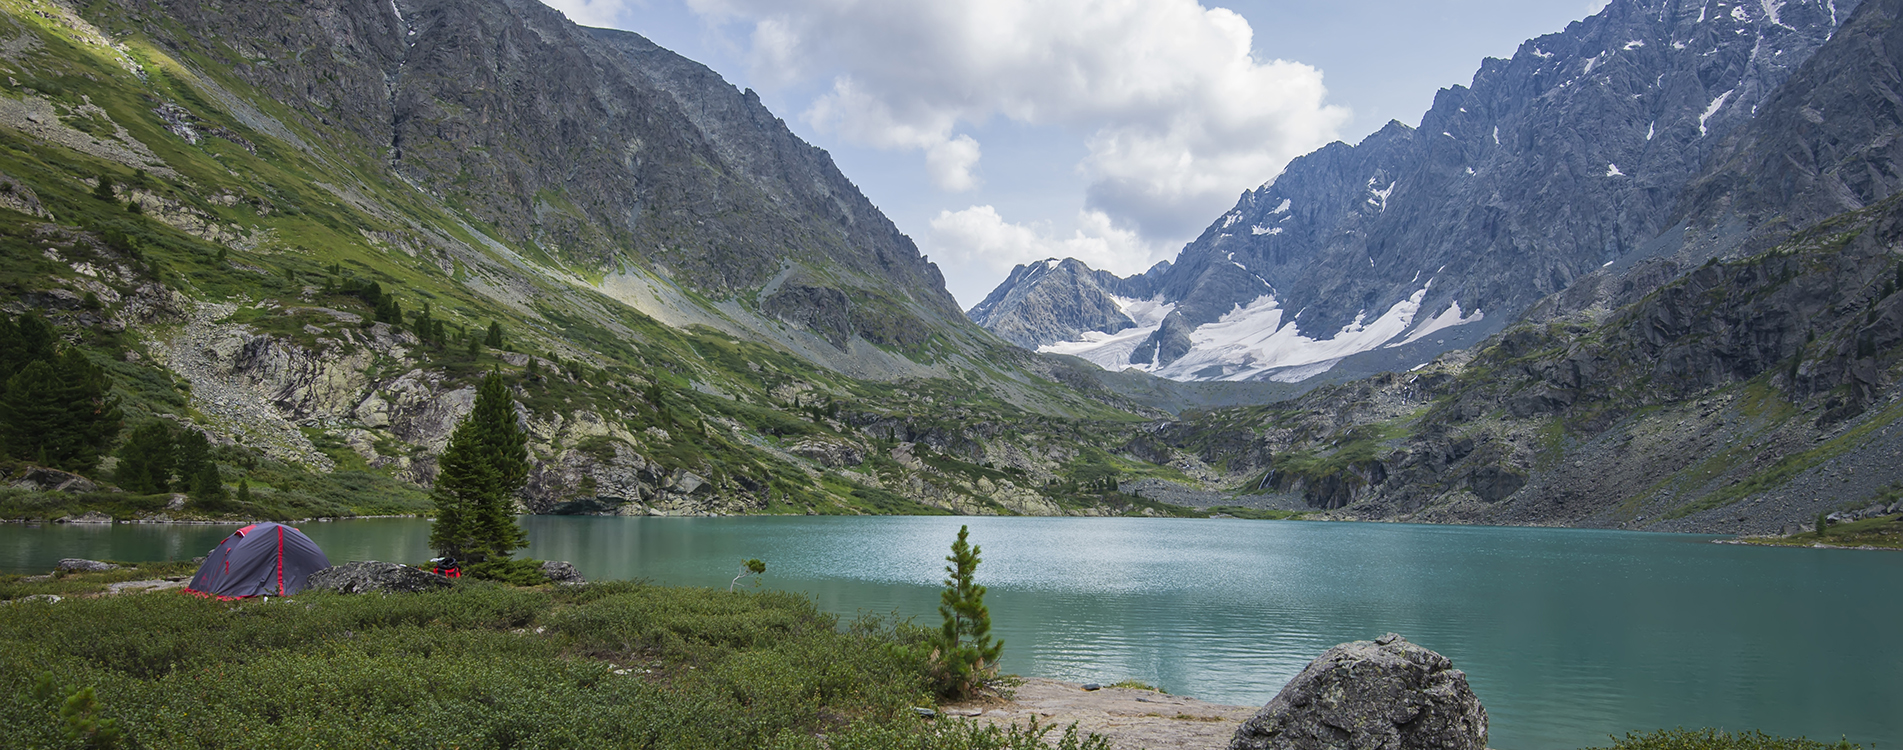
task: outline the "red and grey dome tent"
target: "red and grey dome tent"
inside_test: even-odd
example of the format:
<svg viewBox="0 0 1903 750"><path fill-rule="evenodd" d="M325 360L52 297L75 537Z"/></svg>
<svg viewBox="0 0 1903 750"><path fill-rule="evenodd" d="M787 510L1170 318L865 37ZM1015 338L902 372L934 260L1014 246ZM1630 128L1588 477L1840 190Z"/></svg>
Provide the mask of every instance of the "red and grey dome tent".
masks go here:
<svg viewBox="0 0 1903 750"><path fill-rule="evenodd" d="M330 566L326 555L313 541L296 529L279 524L266 522L243 527L222 541L209 553L186 589L187 593L229 599L256 596L285 596L303 591L310 574Z"/></svg>

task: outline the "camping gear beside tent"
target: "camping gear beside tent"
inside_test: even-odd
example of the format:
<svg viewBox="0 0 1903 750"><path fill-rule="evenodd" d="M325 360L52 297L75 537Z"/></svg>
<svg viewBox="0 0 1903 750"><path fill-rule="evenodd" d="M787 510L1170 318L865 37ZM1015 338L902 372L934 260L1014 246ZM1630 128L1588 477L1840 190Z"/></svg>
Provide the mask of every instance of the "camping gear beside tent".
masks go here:
<svg viewBox="0 0 1903 750"><path fill-rule="evenodd" d="M286 596L303 590L310 575L329 566L328 558L315 543L297 529L275 523L266 522L243 527L222 541L209 554L186 589L188 593L227 599L255 596Z"/></svg>

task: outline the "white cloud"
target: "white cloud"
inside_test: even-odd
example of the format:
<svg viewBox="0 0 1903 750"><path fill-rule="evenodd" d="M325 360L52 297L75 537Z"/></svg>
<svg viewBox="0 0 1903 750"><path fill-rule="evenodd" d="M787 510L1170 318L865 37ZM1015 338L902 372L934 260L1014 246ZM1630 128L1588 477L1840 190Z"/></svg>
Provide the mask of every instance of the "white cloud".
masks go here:
<svg viewBox="0 0 1903 750"><path fill-rule="evenodd" d="M578 25L597 27L616 27L628 11L636 9L646 9L647 3L643 0L541 0L547 5L561 12L570 20Z"/></svg>
<svg viewBox="0 0 1903 750"><path fill-rule="evenodd" d="M1321 72L1300 63L1255 60L1250 53L1253 31L1240 14L1186 0L686 0L691 8L713 22L750 25L750 55L756 81L781 84L829 77L831 85L802 115L812 126L873 147L922 151L935 184L946 190L973 189L981 149L970 132L997 118L1038 126L1053 126L1082 139L1089 153L1077 167L1090 184L1087 205L1155 240L1182 239L1230 205L1239 191L1275 175L1287 161L1332 139L1349 116L1344 108L1325 105Z"/></svg>
<svg viewBox="0 0 1903 750"><path fill-rule="evenodd" d="M1047 223L1019 224L1006 221L992 205L978 205L959 211L941 211L931 222L927 243L934 255L958 261L959 266L979 266L994 280L1016 265L1046 258L1074 257L1092 267L1124 275L1140 272L1155 261L1159 249L1144 241L1136 232L1116 227L1110 217L1101 211L1080 211L1070 237L1061 237Z"/></svg>
<svg viewBox="0 0 1903 750"><path fill-rule="evenodd" d="M976 188L979 182L970 170L981 158L981 150L977 141L966 135L959 135L947 141L934 144L928 148L926 155L928 171L934 183L942 189L953 191L964 191Z"/></svg>

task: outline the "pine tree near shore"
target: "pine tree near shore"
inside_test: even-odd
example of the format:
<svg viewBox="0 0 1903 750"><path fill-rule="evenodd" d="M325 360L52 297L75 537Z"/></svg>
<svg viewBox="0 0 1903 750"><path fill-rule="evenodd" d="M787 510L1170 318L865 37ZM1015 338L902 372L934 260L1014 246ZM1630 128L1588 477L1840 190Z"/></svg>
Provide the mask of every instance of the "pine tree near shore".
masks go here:
<svg viewBox="0 0 1903 750"><path fill-rule="evenodd" d="M990 616L983 600L987 588L974 582L975 569L980 562L980 547L968 543L968 528L962 525L945 569L950 576L944 583L939 611L944 619L941 631L934 639L938 659L944 669L943 692L954 697L967 697L997 672L996 663L1002 651L1003 641L992 642L990 635Z"/></svg>
<svg viewBox="0 0 1903 750"><path fill-rule="evenodd" d="M515 403L501 374L492 371L482 380L471 413L459 423L439 461L439 472L431 492L437 514L429 542L442 555L470 563L506 559L511 551L527 545L526 535L514 520L514 494L526 481L529 465L525 434L516 422Z"/></svg>
<svg viewBox="0 0 1903 750"><path fill-rule="evenodd" d="M95 467L105 446L119 433L122 418L117 399L110 395L111 379L79 351L69 349L44 359L44 354L24 347L0 358L21 357L16 370L0 381L0 448L13 457L64 470L85 472Z"/></svg>

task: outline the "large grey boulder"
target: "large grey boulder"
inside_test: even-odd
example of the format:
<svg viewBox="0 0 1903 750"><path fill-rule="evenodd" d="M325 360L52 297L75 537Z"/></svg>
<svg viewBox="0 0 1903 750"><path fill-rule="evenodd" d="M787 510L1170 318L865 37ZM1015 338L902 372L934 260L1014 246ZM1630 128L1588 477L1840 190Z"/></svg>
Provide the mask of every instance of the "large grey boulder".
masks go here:
<svg viewBox="0 0 1903 750"><path fill-rule="evenodd" d="M348 594L375 592L413 593L447 588L454 584L447 577L405 565L376 561L353 561L320 570L310 576L306 588L312 590L328 590Z"/></svg>
<svg viewBox="0 0 1903 750"><path fill-rule="evenodd" d="M1275 698L1238 729L1229 748L1238 750L1485 750L1487 739L1487 713L1469 687L1465 675L1440 654L1408 642L1392 632L1373 641L1355 641L1330 648L1289 682Z"/></svg>
<svg viewBox="0 0 1903 750"><path fill-rule="evenodd" d="M560 584L579 584L586 583L586 579L571 563L564 561L544 561L541 566L541 572L549 581Z"/></svg>

